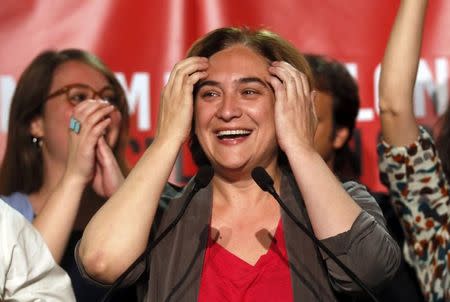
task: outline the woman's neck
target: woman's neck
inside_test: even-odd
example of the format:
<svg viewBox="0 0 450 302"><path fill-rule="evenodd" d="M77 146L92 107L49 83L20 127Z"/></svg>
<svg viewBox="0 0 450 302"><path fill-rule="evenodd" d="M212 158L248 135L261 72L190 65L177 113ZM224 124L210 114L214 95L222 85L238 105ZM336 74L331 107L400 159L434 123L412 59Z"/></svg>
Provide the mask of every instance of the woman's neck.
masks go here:
<svg viewBox="0 0 450 302"><path fill-rule="evenodd" d="M220 173L216 173L212 183L213 187L213 203L239 208L253 207L257 205L268 198L268 193L263 191L256 183L249 172L244 174L239 178L235 179L227 177L223 177ZM278 167L272 168L268 167L267 172L271 175L274 180L275 189L279 190L281 179L281 171Z"/></svg>

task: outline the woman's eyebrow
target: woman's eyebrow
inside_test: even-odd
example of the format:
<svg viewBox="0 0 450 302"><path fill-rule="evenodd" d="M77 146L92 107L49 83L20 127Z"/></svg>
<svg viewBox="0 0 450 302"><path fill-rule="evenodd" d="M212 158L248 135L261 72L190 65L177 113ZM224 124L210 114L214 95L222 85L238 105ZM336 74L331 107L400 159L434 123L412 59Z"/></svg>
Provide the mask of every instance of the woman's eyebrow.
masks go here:
<svg viewBox="0 0 450 302"><path fill-rule="evenodd" d="M236 80L235 82L238 84L253 83L257 83L267 88L271 89L271 88L270 84L264 81L258 77L244 77ZM204 86L220 86L220 83L216 81L210 80L206 80L199 82L196 86L196 90L198 90Z"/></svg>
<svg viewBox="0 0 450 302"><path fill-rule="evenodd" d="M270 85L268 83L257 77L245 77L237 80L238 83L250 83L255 82L260 84L268 88L270 88Z"/></svg>
<svg viewBox="0 0 450 302"><path fill-rule="evenodd" d="M204 86L219 86L219 82L210 80L206 80L199 82L196 86L196 90L198 90Z"/></svg>

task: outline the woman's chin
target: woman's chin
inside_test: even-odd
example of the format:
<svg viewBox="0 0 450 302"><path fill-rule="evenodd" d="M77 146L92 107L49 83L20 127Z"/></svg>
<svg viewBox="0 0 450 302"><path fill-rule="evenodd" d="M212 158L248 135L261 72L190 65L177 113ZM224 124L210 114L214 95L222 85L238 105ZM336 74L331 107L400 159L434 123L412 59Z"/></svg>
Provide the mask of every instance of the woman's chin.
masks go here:
<svg viewBox="0 0 450 302"><path fill-rule="evenodd" d="M249 166L249 161L237 160L229 160L231 161L219 162L213 164L213 168L216 170L227 171L229 174L229 172L233 173L240 172L244 172L248 170L250 165Z"/></svg>

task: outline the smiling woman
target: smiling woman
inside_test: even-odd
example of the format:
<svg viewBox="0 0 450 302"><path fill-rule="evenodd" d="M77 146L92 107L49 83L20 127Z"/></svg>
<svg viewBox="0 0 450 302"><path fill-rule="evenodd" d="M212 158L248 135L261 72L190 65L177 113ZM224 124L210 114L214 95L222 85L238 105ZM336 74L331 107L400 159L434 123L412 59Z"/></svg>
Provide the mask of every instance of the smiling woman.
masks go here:
<svg viewBox="0 0 450 302"><path fill-rule="evenodd" d="M399 248L386 230L381 210L363 186L353 182L340 184L314 147L314 136L317 124L313 103L315 93L311 91L312 81L308 65L302 55L285 40L270 31L232 28L220 28L208 34L193 45L186 59L176 64L162 93L157 136L120 188L96 214L87 226L77 252L80 267L87 277L103 283L110 283L117 279L144 250L148 241L153 242L155 234L161 234L196 190L195 178L178 194L166 184L181 146L187 139L198 166L208 165L214 169L214 177L206 188L195 194L183 217L173 230L126 279L130 284L145 272L148 281L142 301L222 301L224 296L233 301L245 299L249 301L337 301L336 293L359 294L360 288L329 258L321 255L313 240L306 236L280 207L274 197L260 189L251 176L255 167L264 167L272 177L276 189L299 220L371 288L376 288L394 274L400 260Z"/></svg>

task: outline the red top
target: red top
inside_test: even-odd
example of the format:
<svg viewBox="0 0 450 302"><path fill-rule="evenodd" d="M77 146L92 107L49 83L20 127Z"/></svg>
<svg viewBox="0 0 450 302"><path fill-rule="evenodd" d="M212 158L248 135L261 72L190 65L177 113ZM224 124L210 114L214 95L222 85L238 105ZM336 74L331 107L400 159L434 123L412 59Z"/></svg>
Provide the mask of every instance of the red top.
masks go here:
<svg viewBox="0 0 450 302"><path fill-rule="evenodd" d="M260 257L254 266L249 264L233 254L209 238L204 260L203 269L198 301L204 302L217 301L240 301L238 302L269 301L279 302L293 301L293 296L291 280L286 249L281 219L275 233L275 238L266 254Z"/></svg>

